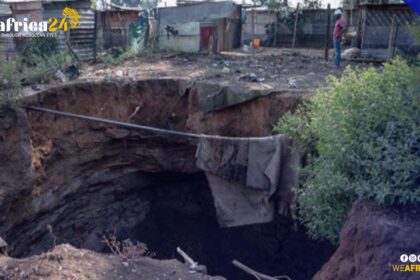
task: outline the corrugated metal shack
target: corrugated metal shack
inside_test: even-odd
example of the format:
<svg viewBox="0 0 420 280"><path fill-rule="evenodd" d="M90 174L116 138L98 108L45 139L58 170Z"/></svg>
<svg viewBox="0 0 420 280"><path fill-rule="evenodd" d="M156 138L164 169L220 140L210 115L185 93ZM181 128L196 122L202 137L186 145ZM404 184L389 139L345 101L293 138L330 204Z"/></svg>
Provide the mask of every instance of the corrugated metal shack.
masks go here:
<svg viewBox="0 0 420 280"><path fill-rule="evenodd" d="M325 9L306 9L301 11L299 17L303 18L304 23L301 28L301 32L297 32L296 43L296 47L307 47L320 48L325 46L325 36L328 11ZM246 12L245 21L243 25L243 43L247 43L251 40L252 34L252 15L255 14L254 23L254 34L264 42L268 39L267 32L267 26L276 22L276 15L272 10L258 8L260 9L255 9L253 14L252 9L247 9ZM277 37L277 41L280 46L289 47L292 45L293 31L285 25L282 25L277 33L281 35ZM333 16L334 10L330 10L330 17L331 21L330 26L330 33L332 33L333 27ZM332 39L331 41L331 47L332 45Z"/></svg>
<svg viewBox="0 0 420 280"><path fill-rule="evenodd" d="M14 51L15 51L15 47L13 38L9 37L5 34L4 33L0 33L0 55L7 60L8 60L13 57ZM8 18L12 16L12 12L10 8L9 4L0 4L0 21L6 21L7 19Z"/></svg>
<svg viewBox="0 0 420 280"><path fill-rule="evenodd" d="M80 15L80 25L73 29L69 29L69 33L65 35L63 31L59 31L58 37L60 48L65 49L67 48L66 44L66 40L80 59L86 61L94 60L96 53L96 42L95 19L95 14L91 7L91 4L89 0L75 0L71 1L54 0L43 3L43 19L47 20L52 17L62 18L63 9L66 7L77 9Z"/></svg>
<svg viewBox="0 0 420 280"><path fill-rule="evenodd" d="M267 40L267 31L266 33L267 26L276 22L276 16L274 12L270 11L265 7L259 7L261 8L247 9L243 10L244 18L242 29L242 43L249 43L252 39L252 17L254 17L254 36L258 37L263 41Z"/></svg>
<svg viewBox="0 0 420 280"><path fill-rule="evenodd" d="M129 25L139 21L139 13L144 10L140 1L134 0L104 0L102 1L98 1L96 6L98 18L98 39L104 48L118 47L127 48L129 39Z"/></svg>
<svg viewBox="0 0 420 280"><path fill-rule="evenodd" d="M364 59L384 60L388 58L388 49L391 34L395 34L395 38L391 40L395 42L395 54L416 56L420 50L420 46L415 40L414 36L405 29L406 24L412 24L419 20L419 16L405 4L361 4L359 8L361 15L361 23L358 31L361 38L361 54ZM394 32L391 32L392 28L393 17L395 19Z"/></svg>
<svg viewBox="0 0 420 280"><path fill-rule="evenodd" d="M164 50L190 52L197 52L201 50L210 50L215 52L226 51L240 47L241 38L241 6L237 5L230 1L222 2L206 2L158 9L158 35L159 49Z"/></svg>

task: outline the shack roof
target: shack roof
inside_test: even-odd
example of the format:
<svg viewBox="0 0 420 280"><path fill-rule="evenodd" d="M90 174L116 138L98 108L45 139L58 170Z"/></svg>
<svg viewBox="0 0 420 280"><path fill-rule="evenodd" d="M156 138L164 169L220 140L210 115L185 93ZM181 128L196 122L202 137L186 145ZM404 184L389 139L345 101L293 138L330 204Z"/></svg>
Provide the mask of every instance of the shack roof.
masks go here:
<svg viewBox="0 0 420 280"><path fill-rule="evenodd" d="M135 0L97 0L94 8L99 11L114 10L125 10L136 11L140 11L144 10L144 8L141 3L141 1Z"/></svg>
<svg viewBox="0 0 420 280"><path fill-rule="evenodd" d="M236 12L238 6L231 1L225 1L221 2L206 2L188 5L177 6L173 7L167 7L159 8L160 20L166 24L176 23L195 22L201 22L206 20L210 20L224 18L239 18L239 14L234 13Z"/></svg>

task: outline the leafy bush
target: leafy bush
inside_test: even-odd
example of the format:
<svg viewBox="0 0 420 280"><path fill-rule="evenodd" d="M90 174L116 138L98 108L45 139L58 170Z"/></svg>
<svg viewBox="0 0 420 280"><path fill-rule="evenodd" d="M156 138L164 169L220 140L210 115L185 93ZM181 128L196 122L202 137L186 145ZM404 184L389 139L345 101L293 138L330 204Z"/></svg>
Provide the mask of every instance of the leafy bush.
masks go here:
<svg viewBox="0 0 420 280"><path fill-rule="evenodd" d="M395 59L378 71L372 68L360 73L347 69L342 78L328 78L333 88L321 90L295 114L287 114L279 120L274 130L278 132L288 133L298 141L308 155L308 165L303 168L302 188L296 192L300 218L307 227L309 234L316 238L325 238L337 243L339 232L345 220L352 203L359 198L373 201L380 205L389 206L408 205L420 205L420 67L411 66L399 59Z"/></svg>
<svg viewBox="0 0 420 280"><path fill-rule="evenodd" d="M27 84L40 82L42 83L47 82L53 78L57 70L63 70L67 67L71 65L73 61L71 56L66 52L60 52L54 54L50 56L34 56L30 59L33 63L31 67L24 64L22 67L21 74L23 81Z"/></svg>
<svg viewBox="0 0 420 280"><path fill-rule="evenodd" d="M19 64L18 60L7 62L0 58L0 107L7 105L13 105L17 100L17 99L21 94L21 86L20 77L18 69Z"/></svg>
<svg viewBox="0 0 420 280"><path fill-rule="evenodd" d="M22 55L23 63L28 66L35 66L39 62L39 58L46 58L54 55L58 53L58 39L54 37L34 37L29 40L25 43L23 47L20 51L21 57Z"/></svg>
<svg viewBox="0 0 420 280"><path fill-rule="evenodd" d="M68 52L59 51L58 44L58 39L53 37L36 37L27 41L24 46L20 51L19 54L21 58L17 63L19 66L20 76L25 85L26 84L41 82L47 82L53 78L57 70L62 70L72 64L72 58Z"/></svg>

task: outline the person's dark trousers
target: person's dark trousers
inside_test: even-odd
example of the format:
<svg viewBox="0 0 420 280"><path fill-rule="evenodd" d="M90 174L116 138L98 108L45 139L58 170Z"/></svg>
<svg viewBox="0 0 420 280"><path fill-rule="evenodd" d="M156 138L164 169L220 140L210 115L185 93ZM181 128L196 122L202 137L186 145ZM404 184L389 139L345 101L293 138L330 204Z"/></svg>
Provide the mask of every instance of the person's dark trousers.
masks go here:
<svg viewBox="0 0 420 280"><path fill-rule="evenodd" d="M335 63L337 67L340 67L341 57L341 40L334 40L335 56Z"/></svg>

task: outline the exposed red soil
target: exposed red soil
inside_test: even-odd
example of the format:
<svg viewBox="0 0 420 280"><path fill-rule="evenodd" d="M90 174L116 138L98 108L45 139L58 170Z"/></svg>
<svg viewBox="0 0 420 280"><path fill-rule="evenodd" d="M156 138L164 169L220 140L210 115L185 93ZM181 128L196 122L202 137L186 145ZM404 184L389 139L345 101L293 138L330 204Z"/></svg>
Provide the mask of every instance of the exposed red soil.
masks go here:
<svg viewBox="0 0 420 280"><path fill-rule="evenodd" d="M420 272L392 272L392 265L402 264L399 257L403 254L412 254L419 255L420 245L420 222L418 218L419 209L403 210L384 209L365 202L356 202L353 207L341 232L340 239L340 245L329 261L324 265L321 271L316 274L313 280L346 280L350 279L359 280L412 280L419 279ZM414 264L419 264L418 260ZM405 264L413 264L409 262Z"/></svg>

